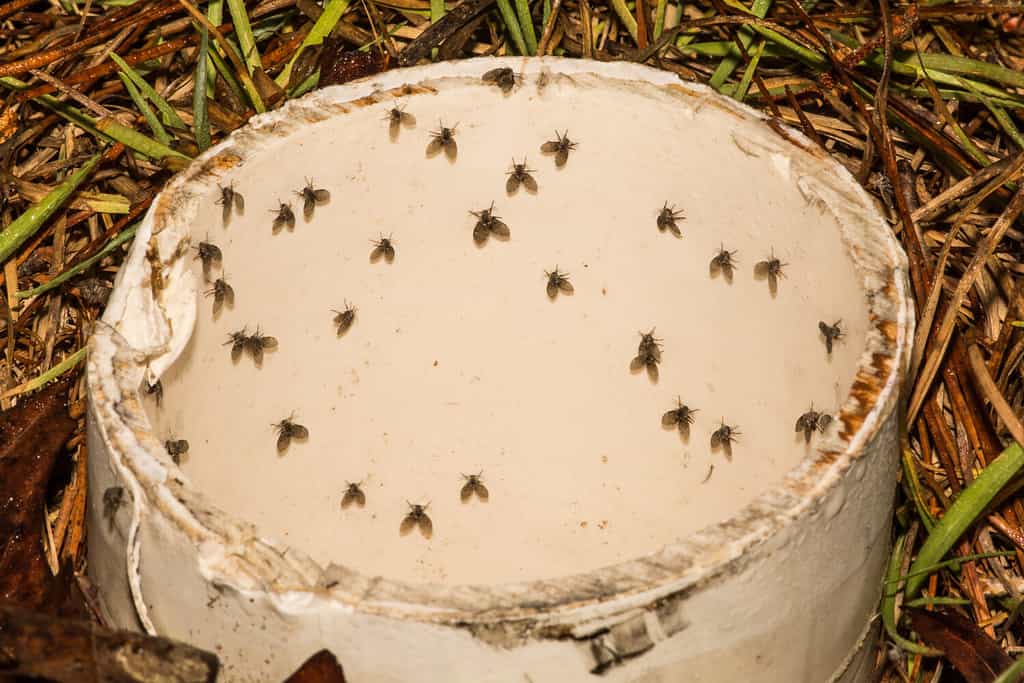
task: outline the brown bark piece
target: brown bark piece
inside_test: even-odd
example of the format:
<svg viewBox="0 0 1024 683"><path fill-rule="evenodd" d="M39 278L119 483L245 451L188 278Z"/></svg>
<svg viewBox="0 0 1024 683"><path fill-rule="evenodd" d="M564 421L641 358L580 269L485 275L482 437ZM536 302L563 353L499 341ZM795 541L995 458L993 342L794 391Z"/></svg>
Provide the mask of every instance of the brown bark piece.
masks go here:
<svg viewBox="0 0 1024 683"><path fill-rule="evenodd" d="M219 660L214 654L174 641L122 631L110 631L85 621L59 619L0 604L0 677L18 675L44 678L60 683L214 683L219 669Z"/></svg>
<svg viewBox="0 0 1024 683"><path fill-rule="evenodd" d="M906 610L912 626L926 645L942 650L947 658L968 683L990 683L1013 663L1000 645L971 621L954 612L948 611L931 612L921 609L911 608Z"/></svg>
<svg viewBox="0 0 1024 683"><path fill-rule="evenodd" d="M283 683L346 683L346 681L342 667L335 657L330 651L323 649L313 655L294 673L286 679Z"/></svg>
<svg viewBox="0 0 1024 683"><path fill-rule="evenodd" d="M75 421L68 416L67 395L71 380L65 380L49 386L0 415L0 601L37 609L49 604L54 607L58 600L56 593L61 583L50 573L44 553L41 534L45 492L56 460L75 427Z"/></svg>

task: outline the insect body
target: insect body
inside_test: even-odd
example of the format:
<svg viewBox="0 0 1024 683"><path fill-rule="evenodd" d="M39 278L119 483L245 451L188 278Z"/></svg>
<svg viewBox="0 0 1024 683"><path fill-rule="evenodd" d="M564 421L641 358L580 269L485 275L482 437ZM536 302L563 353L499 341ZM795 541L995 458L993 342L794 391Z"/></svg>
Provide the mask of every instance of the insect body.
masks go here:
<svg viewBox="0 0 1024 683"><path fill-rule="evenodd" d="M117 512L124 503L124 488L119 486L114 486L106 489L103 494L103 515L110 525L113 526L115 516Z"/></svg>
<svg viewBox="0 0 1024 683"><path fill-rule="evenodd" d="M218 264L222 262L222 250L216 245L206 241L201 241L195 249L197 253L196 257L202 261L204 276L208 278L209 272L214 264Z"/></svg>
<svg viewBox="0 0 1024 683"><path fill-rule="evenodd" d="M567 135L567 131L561 135L556 131L556 139L544 143L541 147L541 152L545 154L554 154L556 167L563 167L566 163L570 152L576 148L577 143L570 140Z"/></svg>
<svg viewBox="0 0 1024 683"><path fill-rule="evenodd" d="M713 432L710 442L713 450L721 448L726 456L727 459L731 461L732 453L732 444L740 433L738 427L727 425L723 420L718 429Z"/></svg>
<svg viewBox="0 0 1024 683"><path fill-rule="evenodd" d="M677 223L680 220L686 220L682 210L676 210L665 202L657 217L657 227L660 232L664 232L667 230L678 238L682 237L681 231Z"/></svg>
<svg viewBox="0 0 1024 683"><path fill-rule="evenodd" d="M823 432L832 421L832 416L828 414L819 412L814 409L812 405L808 411L799 416L795 424L795 433L804 432L805 442L809 443L814 431Z"/></svg>
<svg viewBox="0 0 1024 683"><path fill-rule="evenodd" d="M213 282L213 287L205 291L204 296L213 296L214 301L213 308L214 315L217 315L225 302L230 306L234 306L234 290L222 276Z"/></svg>
<svg viewBox="0 0 1024 683"><path fill-rule="evenodd" d="M463 503L468 502L475 493L481 502L487 502L489 499L489 491L482 482L482 470L480 473L468 475L464 474L462 476L465 481L460 493L460 498Z"/></svg>
<svg viewBox="0 0 1024 683"><path fill-rule="evenodd" d="M457 124L449 128L441 124L439 129L431 132L431 139L426 148L426 157L431 158L437 155L443 150L447 158L450 162L454 162L457 158L458 148L455 139L455 131Z"/></svg>
<svg viewBox="0 0 1024 683"><path fill-rule="evenodd" d="M229 223L232 215L232 207L238 215L244 213L244 197L237 191L233 187L233 183L226 186L219 186L220 192L220 197L216 203L222 206L222 221L225 226Z"/></svg>
<svg viewBox="0 0 1024 683"><path fill-rule="evenodd" d="M400 131L403 126L412 128L416 122L415 116L404 111L404 107L395 106L390 109L384 118L389 121L389 137L392 142L397 141Z"/></svg>
<svg viewBox="0 0 1024 683"><path fill-rule="evenodd" d="M819 321L819 330L823 336L828 354L832 353L834 342L842 339L844 335L840 325L842 320L837 320L831 326L822 321Z"/></svg>
<svg viewBox="0 0 1024 683"><path fill-rule="evenodd" d="M630 370L635 373L645 368L649 378L653 382L657 382L659 377L659 370L658 365L661 361L661 340L654 336L654 328L646 333L640 332L641 340L638 346L637 354L630 363Z"/></svg>
<svg viewBox="0 0 1024 683"><path fill-rule="evenodd" d="M508 94L512 90L516 83L516 77L514 72L511 68L505 67L501 67L485 72L482 77L483 82L488 83L492 83L500 88L504 94Z"/></svg>
<svg viewBox="0 0 1024 683"><path fill-rule="evenodd" d="M661 419L662 426L668 428L678 428L679 434L688 435L690 426L692 425L694 417L694 413L699 411L696 409L692 409L682 403L681 398L677 398L677 407L664 413Z"/></svg>
<svg viewBox="0 0 1024 683"><path fill-rule="evenodd" d="M531 174L536 171L527 167L525 157L522 163L517 163L512 159L512 170L507 172L508 178L506 184L506 190L508 194L516 193L521 183L529 193L536 193L538 189L538 185Z"/></svg>
<svg viewBox="0 0 1024 683"><path fill-rule="evenodd" d="M494 209L493 201L489 208L479 211L471 211L470 213L478 219L473 231L473 238L475 243L479 246L485 244L489 236L493 234L497 239L506 240L510 238L510 230L506 224L497 216L493 213Z"/></svg>
<svg viewBox="0 0 1024 683"><path fill-rule="evenodd" d="M430 518L426 513L429 503L424 505L408 503L409 508L409 512L403 519L400 526L400 535L408 535L414 528L418 527L422 535L429 540L432 536L433 530L432 522Z"/></svg>
<svg viewBox="0 0 1024 683"><path fill-rule="evenodd" d="M163 396L163 390L162 383L159 379L151 385L147 380L144 385L146 394L153 396L157 406L160 406Z"/></svg>
<svg viewBox="0 0 1024 683"><path fill-rule="evenodd" d="M279 208L270 212L275 213L272 226L272 234L278 234L285 226L290 231L294 230L295 222L295 216L290 204L279 201ZM316 202L314 197L314 207Z"/></svg>
<svg viewBox="0 0 1024 683"><path fill-rule="evenodd" d="M343 509L347 508L354 503L360 508L365 506L366 498L364 493L361 488L361 482L347 482L347 486L346 491L342 498L341 505Z"/></svg>
<svg viewBox="0 0 1024 683"><path fill-rule="evenodd" d="M244 347L252 356L257 367L261 367L265 350L274 350L278 344L277 338L262 334L261 330L258 326L256 330L252 335L247 336L244 341ZM232 351L234 355L234 347Z"/></svg>
<svg viewBox="0 0 1024 683"><path fill-rule="evenodd" d="M375 246L371 253L370 258L370 263L376 263L383 257L385 261L389 264L393 262L396 254L393 242L390 236L384 237L382 234L379 239L373 242Z"/></svg>
<svg viewBox="0 0 1024 683"><path fill-rule="evenodd" d="M276 445L278 453L281 454L286 451L291 443L292 439L301 440L307 439L309 435L308 429L304 426L294 421L294 413L288 417L272 425L278 436Z"/></svg>
<svg viewBox="0 0 1024 683"><path fill-rule="evenodd" d="M241 356L246 347L246 343L248 338L247 327L241 329L228 335L228 340L223 345L231 345L231 357L233 362L237 362Z"/></svg>
<svg viewBox="0 0 1024 683"><path fill-rule="evenodd" d="M183 455L187 454L189 450L189 444L187 440L181 439L174 439L172 438L165 441L165 448L167 452L171 457L175 464L180 464Z"/></svg>
<svg viewBox="0 0 1024 683"><path fill-rule="evenodd" d="M546 288L547 294L550 299L554 300L560 292L571 296L574 292L574 288L570 282L568 273L560 272L557 266L554 270L549 272L545 270L545 275L548 279Z"/></svg>
<svg viewBox="0 0 1024 683"><path fill-rule="evenodd" d="M777 294L778 280L784 277L783 268L788 265L775 256L772 248L769 258L755 264L754 271L755 277L768 280L770 292L773 297Z"/></svg>
<svg viewBox="0 0 1024 683"><path fill-rule="evenodd" d="M337 337L343 336L353 324L355 318L357 309L346 302L346 307L343 311L332 310L336 314L333 320L337 328Z"/></svg>
<svg viewBox="0 0 1024 683"><path fill-rule="evenodd" d="M306 185L300 190L295 193L303 199L303 209L304 219L308 222L312 217L317 206L327 203L330 199L330 194L328 190L315 188L311 179L306 179Z"/></svg>
<svg viewBox="0 0 1024 683"><path fill-rule="evenodd" d="M724 249L721 245L719 250L711 260L709 266L709 272L711 277L717 277L718 273L722 273L727 281L732 282L736 262L735 255L738 251L729 251Z"/></svg>

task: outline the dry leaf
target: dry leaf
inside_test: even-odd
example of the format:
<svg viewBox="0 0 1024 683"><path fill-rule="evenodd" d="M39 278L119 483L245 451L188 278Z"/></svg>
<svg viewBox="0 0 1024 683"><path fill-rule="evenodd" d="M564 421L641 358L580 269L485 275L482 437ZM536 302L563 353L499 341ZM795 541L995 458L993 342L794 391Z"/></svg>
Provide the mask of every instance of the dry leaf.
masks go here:
<svg viewBox="0 0 1024 683"><path fill-rule="evenodd" d="M107 630L90 622L50 617L9 606L0 605L0 668L5 674L37 677L60 683L214 683L219 669L219 661L216 655L175 641L128 632Z"/></svg>
<svg viewBox="0 0 1024 683"><path fill-rule="evenodd" d="M56 460L77 424L68 414L67 395L72 380L65 380L49 386L5 412L0 420L0 601L35 609L56 605L61 600L57 592L66 577L59 579L52 576L43 553L41 534L45 492Z"/></svg>
<svg viewBox="0 0 1024 683"><path fill-rule="evenodd" d="M345 683L346 681L342 667L331 652L325 649L314 654L294 673L286 679L283 683Z"/></svg>
<svg viewBox="0 0 1024 683"><path fill-rule="evenodd" d="M907 612L913 629L926 645L943 651L950 662L968 683L990 683L1014 662L996 642L972 622L952 611L932 612L916 608L907 608Z"/></svg>
<svg viewBox="0 0 1024 683"><path fill-rule="evenodd" d="M377 73L388 68L389 60L388 55L378 50L370 50L366 52L345 49L346 45L342 40L329 37L324 40L323 45L319 58L319 65L320 73L318 87L340 84Z"/></svg>

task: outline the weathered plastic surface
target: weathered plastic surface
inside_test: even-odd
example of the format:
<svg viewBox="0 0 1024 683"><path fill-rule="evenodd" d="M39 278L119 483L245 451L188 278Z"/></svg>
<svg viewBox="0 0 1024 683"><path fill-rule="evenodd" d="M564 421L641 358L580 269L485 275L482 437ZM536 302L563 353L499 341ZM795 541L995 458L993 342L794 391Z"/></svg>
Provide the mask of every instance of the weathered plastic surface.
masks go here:
<svg viewBox="0 0 1024 683"><path fill-rule="evenodd" d="M888 539L897 452L899 390L913 327L905 277L905 258L868 197L845 171L795 131L769 127L757 113L665 73L637 66L554 59L507 59L448 63L386 73L366 81L321 91L262 118L209 152L168 186L146 219L91 344L88 366L90 418L90 571L101 592L102 603L115 623L169 635L218 652L228 681L279 681L320 646L332 649L354 681L586 681L599 672L617 681L868 681L871 675L871 637ZM850 319L851 372L834 426L778 482L692 530L679 520L681 539L651 548L627 546L630 557L594 554L574 575L536 578L420 583L377 576L315 550L266 538L252 523L223 512L216 494L201 493L167 455L138 390L147 372L162 376L185 351L195 327L200 284L189 245L203 238L206 228L192 226L200 198L207 201L221 178L237 177L264 147L318 122L397 100L405 103L480 86L479 75L502 64L522 73L521 89L539 92L553 84L662 98L698 117L720 117L735 127L732 143L746 155L767 159L834 228L842 262L817 264L840 284L819 291ZM124 485L133 497L109 525L103 515L102 490ZM668 529L682 514L665 506ZM844 286L841 271L855 276L857 288ZM609 121L624 137L639 132ZM718 201L727 206L731 192L726 188ZM793 337L794 355L805 341ZM745 252L748 270L757 254Z"/></svg>

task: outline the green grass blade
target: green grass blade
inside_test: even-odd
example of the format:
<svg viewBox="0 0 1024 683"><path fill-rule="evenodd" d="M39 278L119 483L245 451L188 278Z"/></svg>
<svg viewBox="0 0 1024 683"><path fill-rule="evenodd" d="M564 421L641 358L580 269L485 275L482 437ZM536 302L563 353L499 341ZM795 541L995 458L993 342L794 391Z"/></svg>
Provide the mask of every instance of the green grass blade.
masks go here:
<svg viewBox="0 0 1024 683"><path fill-rule="evenodd" d="M907 602L906 607L926 607L940 605L971 605L971 600L939 596L926 596Z"/></svg>
<svg viewBox="0 0 1024 683"><path fill-rule="evenodd" d="M497 0L497 5L503 21L516 48L520 55L527 55L527 48L516 16L508 0Z"/></svg>
<svg viewBox="0 0 1024 683"><path fill-rule="evenodd" d="M66 270L46 283L31 289L19 291L16 296L20 299L35 297L60 286L65 282L83 272L125 242L134 237L138 227L138 222L116 234L97 254Z"/></svg>
<svg viewBox="0 0 1024 683"><path fill-rule="evenodd" d="M128 93L133 102L144 118L158 141L165 145L170 145L171 138L140 92L131 79L122 72L118 74Z"/></svg>
<svg viewBox="0 0 1024 683"><path fill-rule="evenodd" d="M107 55L117 64L119 68L137 87L146 98L160 111L164 124L171 127L186 131L187 127L176 112L162 96L134 69L115 53L112 51Z"/></svg>
<svg viewBox="0 0 1024 683"><path fill-rule="evenodd" d="M537 50L537 41L528 0L515 0L515 7L519 23L527 50L529 55L534 56Z"/></svg>
<svg viewBox="0 0 1024 683"><path fill-rule="evenodd" d="M611 0L612 6L618 17L634 40L637 41L638 32L636 19L633 16L624 0ZM600 35L598 32L594 35Z"/></svg>
<svg viewBox="0 0 1024 683"><path fill-rule="evenodd" d="M130 148L148 157L159 160L169 156L188 160L187 156L149 137L109 119L98 120L85 114L76 108L49 95L43 95L32 99L40 104L91 133L106 140L121 142ZM27 84L14 77L0 77L0 84L17 91L26 90Z"/></svg>
<svg viewBox="0 0 1024 683"><path fill-rule="evenodd" d="M894 544L887 568L884 587L880 607L880 611L884 627L890 639L905 651L927 656L938 656L942 653L910 641L899 634L896 624L896 599L899 593L898 583L893 583L899 581L900 566L906 538L901 535Z"/></svg>
<svg viewBox="0 0 1024 683"><path fill-rule="evenodd" d="M766 40L762 38L755 49L755 52L743 74L733 96L739 103L744 101L748 92L750 84L755 73L766 44Z"/></svg>
<svg viewBox="0 0 1024 683"><path fill-rule="evenodd" d="M322 43L323 39L332 31L348 7L350 0L327 0L322 13L293 56L282 70L275 80L278 85L283 88L287 87L291 74L294 62L301 53L304 48Z"/></svg>
<svg viewBox="0 0 1024 683"><path fill-rule="evenodd" d="M241 54L250 74L257 69L262 69L261 60L243 0L227 0L228 8L232 21L235 35L241 49Z"/></svg>
<svg viewBox="0 0 1024 683"><path fill-rule="evenodd" d="M30 392L42 387L49 382L54 380L72 368L80 362L86 357L86 348L81 348L61 362L51 368L38 377L10 390L1 396L0 398L6 398L18 394Z"/></svg>
<svg viewBox="0 0 1024 683"><path fill-rule="evenodd" d="M921 58L926 69L940 71L961 76L970 76L998 83L1007 87L1024 88L1024 73L995 64L949 54L922 52ZM899 55L902 59L909 62L917 59L915 57Z"/></svg>
<svg viewBox="0 0 1024 683"><path fill-rule="evenodd" d="M962 491L929 535L910 568L906 592L908 598L915 598L929 575L925 573L916 574L922 569L940 561L958 539L984 511L987 506L999 492L1024 466L1024 451L1019 444L1013 443L979 473L975 480Z"/></svg>
<svg viewBox="0 0 1024 683"><path fill-rule="evenodd" d="M1017 683L1018 679L1024 672L1024 657L1016 661L1007 669L998 676L992 683Z"/></svg>
<svg viewBox="0 0 1024 683"><path fill-rule="evenodd" d="M959 78L959 82L985 105L993 115L1006 135L1014 142L1019 149L1024 150L1024 139L1009 116L1003 108L993 102L990 98L983 94L969 81L965 79Z"/></svg>
<svg viewBox="0 0 1024 683"><path fill-rule="evenodd" d="M70 175L39 202L32 206L12 222L0 235L0 264L4 264L12 254L45 223L48 218L68 199L77 188L92 172L102 158L102 154L96 154L82 167Z"/></svg>
<svg viewBox="0 0 1024 683"><path fill-rule="evenodd" d="M193 131L199 151L204 151L211 146L211 136L208 115L207 99L208 95L207 86L209 43L209 34L207 28L203 27L199 30L201 34L199 52L195 70L193 94Z"/></svg>
<svg viewBox="0 0 1024 683"><path fill-rule="evenodd" d="M235 77L234 73L220 55L216 49L209 49L208 55L216 71L236 96L238 101L244 103L247 99L244 90ZM207 79L212 83L213 79Z"/></svg>
<svg viewBox="0 0 1024 683"><path fill-rule="evenodd" d="M723 84L732 74L741 61L740 57L736 55L723 58L709 80L709 85L716 90L720 90ZM771 4L771 0L755 0L749 12L759 18L764 18ZM737 33L740 42L746 50L753 40L753 34L749 27L743 27Z"/></svg>
<svg viewBox="0 0 1024 683"><path fill-rule="evenodd" d="M653 39L658 40L661 36L663 32L667 9L667 0L657 0L655 12L655 22L653 32Z"/></svg>

